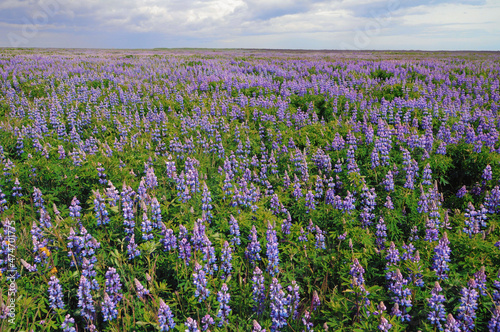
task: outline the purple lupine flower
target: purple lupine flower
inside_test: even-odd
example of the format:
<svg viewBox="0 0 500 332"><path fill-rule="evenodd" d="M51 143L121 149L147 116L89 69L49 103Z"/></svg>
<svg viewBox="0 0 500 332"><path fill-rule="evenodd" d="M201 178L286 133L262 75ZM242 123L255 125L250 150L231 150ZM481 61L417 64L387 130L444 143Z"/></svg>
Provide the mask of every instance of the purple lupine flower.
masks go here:
<svg viewBox="0 0 500 332"><path fill-rule="evenodd" d="M284 292L281 285L278 281L277 278L273 278L270 287L270 295L271 305L270 303L272 325L271 327L271 331L278 331L282 328L286 326L286 319L289 317L287 307L289 304L289 298Z"/></svg>
<svg viewBox="0 0 500 332"><path fill-rule="evenodd" d="M282 233L285 237L290 234L291 226L291 216L289 212L287 210L287 218L283 220L282 226L281 227Z"/></svg>
<svg viewBox="0 0 500 332"><path fill-rule="evenodd" d="M106 273L105 276L105 291L109 294L111 294L110 297L115 306L121 301L122 297L123 297L121 288L122 286L119 274L117 273L115 268L111 267L110 267Z"/></svg>
<svg viewBox="0 0 500 332"><path fill-rule="evenodd" d="M34 186L33 201L35 207L39 207L45 210L44 201L41 190L35 187Z"/></svg>
<svg viewBox="0 0 500 332"><path fill-rule="evenodd" d="M467 193L468 192L465 185L463 186L459 189L459 190L456 195L456 197L461 198L463 198Z"/></svg>
<svg viewBox="0 0 500 332"><path fill-rule="evenodd" d="M261 249L260 243L258 240L257 235L257 231L255 227L255 225L253 225L249 236L249 240L251 241L247 247L245 253L245 255L250 262L254 265L255 265L256 261L262 260L261 259L260 255Z"/></svg>
<svg viewBox="0 0 500 332"><path fill-rule="evenodd" d="M219 326L220 327L224 325L224 324L228 322L227 319L231 311L231 309L229 305L230 297L226 283L223 283L221 289L222 290L217 293L217 300L219 303L219 309L217 315L219 319L218 327Z"/></svg>
<svg viewBox="0 0 500 332"><path fill-rule="evenodd" d="M203 259L206 263L204 268L206 272L212 275L214 271L218 271L217 260L215 253L215 250L211 242L205 234L202 247Z"/></svg>
<svg viewBox="0 0 500 332"><path fill-rule="evenodd" d="M351 211L352 211L356 209L355 205L354 204L356 200L353 195L349 192L351 191L347 191L347 195L345 199L342 202L342 210L348 212L350 215Z"/></svg>
<svg viewBox="0 0 500 332"><path fill-rule="evenodd" d="M311 190L309 190L306 194L305 201L306 213L309 213L311 209L312 210L315 210L316 208L316 202L314 198L314 196Z"/></svg>
<svg viewBox="0 0 500 332"><path fill-rule="evenodd" d="M141 223L142 239L145 241L152 240L154 237L152 233L151 233L153 229L153 226L151 222L148 217L146 212L144 212L143 215L143 219Z"/></svg>
<svg viewBox="0 0 500 332"><path fill-rule="evenodd" d="M207 287L207 280L205 276L205 271L203 270L201 265L196 262L195 264L193 276L193 284L194 284L196 288L195 293L195 297L200 299L197 301L201 302L205 300L209 296L210 292Z"/></svg>
<svg viewBox="0 0 500 332"><path fill-rule="evenodd" d="M324 187L322 178L321 176L317 176L317 178L315 186L315 193L314 198L321 200L321 199L323 195L323 187Z"/></svg>
<svg viewBox="0 0 500 332"><path fill-rule="evenodd" d="M380 322L379 326L378 324L378 329L381 331L385 332L389 331L392 327L392 323L391 325L388 320L384 317L381 317Z"/></svg>
<svg viewBox="0 0 500 332"><path fill-rule="evenodd" d="M138 296L140 299L145 300L145 296L150 294L149 290L145 288L137 278L134 278L134 282Z"/></svg>
<svg viewBox="0 0 500 332"><path fill-rule="evenodd" d="M20 183L17 177L15 179L14 185L12 189L12 196L15 197L22 197L23 195L21 191L22 191L22 186L21 188Z"/></svg>
<svg viewBox="0 0 500 332"><path fill-rule="evenodd" d="M259 267L255 267L253 274L252 281L252 297L255 303L253 309L258 315L262 314L264 307L264 303L266 295L265 292L264 278L261 271Z"/></svg>
<svg viewBox="0 0 500 332"><path fill-rule="evenodd" d="M138 246L135 242L135 235L132 235L127 245L127 249L128 259L131 260L139 256L140 254L140 250L139 252Z"/></svg>
<svg viewBox="0 0 500 332"><path fill-rule="evenodd" d="M61 145L59 145L58 148L59 157L58 158L59 160L64 159L66 158L66 154L63 146Z"/></svg>
<svg viewBox="0 0 500 332"><path fill-rule="evenodd" d="M59 279L54 276L51 276L49 283L48 281L49 289L48 287L49 299L49 307L53 309L64 309L64 304L63 299L62 288L59 282Z"/></svg>
<svg viewBox="0 0 500 332"><path fill-rule="evenodd" d="M212 208L211 202L212 202L211 194L205 182L203 184L202 200L202 205L201 210L205 213L207 220L211 220L212 216L211 212Z"/></svg>
<svg viewBox="0 0 500 332"><path fill-rule="evenodd" d="M480 230L487 227L486 221L487 217L486 214L487 212L483 205L476 211L472 203L470 201L466 209L465 218L465 226L462 231L467 234L471 237L475 234L479 234Z"/></svg>
<svg viewBox="0 0 500 332"><path fill-rule="evenodd" d="M488 209L488 213L492 214L500 212L500 188L499 186L495 186L491 192L486 195L485 200L485 207Z"/></svg>
<svg viewBox="0 0 500 332"><path fill-rule="evenodd" d="M315 228L315 237L316 241L315 246L316 249L326 249L324 232L316 225Z"/></svg>
<svg viewBox="0 0 500 332"><path fill-rule="evenodd" d="M84 257L82 261L82 275L84 275L88 279L91 284L91 290L99 290L99 285L96 279L95 280L96 275L96 271L94 269L94 262L89 260L85 257Z"/></svg>
<svg viewBox="0 0 500 332"><path fill-rule="evenodd" d="M487 288L486 284L487 280L484 266L482 266L480 270L474 274L475 286L479 291L482 296L487 296L486 292Z"/></svg>
<svg viewBox="0 0 500 332"><path fill-rule="evenodd" d="M270 200L270 206L271 210L274 215L278 215L280 212L280 202L277 194L273 194Z"/></svg>
<svg viewBox="0 0 500 332"><path fill-rule="evenodd" d="M103 168L101 163L98 163L98 167L95 169L98 171L99 183L102 184L107 184L108 181L107 181L104 167Z"/></svg>
<svg viewBox="0 0 500 332"><path fill-rule="evenodd" d="M76 329L72 326L75 322L74 318L72 318L68 313L60 327L61 328L63 332L76 332Z"/></svg>
<svg viewBox="0 0 500 332"><path fill-rule="evenodd" d="M223 245L221 261L221 269L223 272L222 276L221 274L221 279L224 280L231 274L232 266L231 262L232 258L232 249L227 241L225 241Z"/></svg>
<svg viewBox="0 0 500 332"><path fill-rule="evenodd" d="M294 189L293 193L292 191L292 196L298 201L303 195L301 188L301 186L299 180L295 174L294 181L294 185L293 183Z"/></svg>
<svg viewBox="0 0 500 332"><path fill-rule="evenodd" d="M384 187L385 185L385 190L388 191L394 191L394 187L393 172L389 170L383 182Z"/></svg>
<svg viewBox="0 0 500 332"><path fill-rule="evenodd" d="M492 317L488 325L489 331L492 332L500 332L500 309L498 305L494 308L492 313Z"/></svg>
<svg viewBox="0 0 500 332"><path fill-rule="evenodd" d="M169 251L174 249L177 248L177 240L174 233L172 229L167 229L164 223L160 222L161 233L161 237L160 242L162 243L164 252L165 251Z"/></svg>
<svg viewBox="0 0 500 332"><path fill-rule="evenodd" d="M399 306L403 306L403 310L396 315L399 316L403 322L405 321L409 321L411 316L407 313L407 309L412 306L411 299L411 290L407 287L408 281L407 279L403 277L399 269L396 269L396 271L386 276L389 280L389 284L388 288L392 295L391 298L393 302Z"/></svg>
<svg viewBox="0 0 500 332"><path fill-rule="evenodd" d="M292 317L292 319L297 319L299 314L298 309L299 304L300 300L299 287L296 282L295 280L292 280L291 284L288 288L288 292L291 294L291 298L289 302L290 304L290 317Z"/></svg>
<svg viewBox="0 0 500 332"><path fill-rule="evenodd" d="M391 241L389 249L388 248L387 253L386 260L388 261L387 264L388 266L392 266L397 264L400 260L399 250L396 248L394 242Z"/></svg>
<svg viewBox="0 0 500 332"><path fill-rule="evenodd" d="M429 162L425 167L423 171L422 180L423 178L422 185L428 185L428 186L432 185L432 171L430 167L430 166Z"/></svg>
<svg viewBox="0 0 500 332"><path fill-rule="evenodd" d="M365 308L370 305L370 300L367 298L370 294L366 289L364 281L364 275L365 271L359 262L357 258L354 258L353 262L350 267L350 271L349 273L351 276L351 281L350 286L354 291L356 295L356 305L358 308L361 303ZM361 299L360 303L357 299Z"/></svg>
<svg viewBox="0 0 500 332"><path fill-rule="evenodd" d="M425 241L434 242L434 241L438 241L439 237L439 233L438 228L440 224L440 214L438 208L436 204L436 201L433 200L430 205L429 218L427 218L426 223L426 232Z"/></svg>
<svg viewBox="0 0 500 332"><path fill-rule="evenodd" d="M460 327L460 322L454 319L453 315L450 313L447 318L447 323L446 321L444 332L462 332L461 328Z"/></svg>
<svg viewBox="0 0 500 332"><path fill-rule="evenodd" d="M446 319L446 313L445 309L444 304L446 300L443 294L439 293L443 290L437 281L434 287L431 292L431 297L427 299L430 310L428 315L428 319L432 325L435 325L440 331L443 330L442 326Z"/></svg>
<svg viewBox="0 0 500 332"><path fill-rule="evenodd" d="M185 321L185 325L188 329L187 332L200 332L199 328L198 330L198 325L196 320L195 320L190 317L188 317L186 323Z"/></svg>
<svg viewBox="0 0 500 332"><path fill-rule="evenodd" d="M159 308L158 313L158 319L160 331L169 331L170 329L174 329L176 325L174 321L174 317L169 306L165 304L165 302L160 298Z"/></svg>
<svg viewBox="0 0 500 332"><path fill-rule="evenodd" d="M468 282L468 286L462 288L461 293L460 306L457 311L457 318L459 322L462 331L467 332L474 331L475 324L476 312L475 312L478 307L477 302L479 295L475 289L476 287L474 278Z"/></svg>
<svg viewBox="0 0 500 332"><path fill-rule="evenodd" d="M28 263L23 259L20 260L24 268L25 268L30 272L36 272L37 270L37 265L35 264L32 265ZM1 235L0 236L0 242L2 242Z"/></svg>
<svg viewBox="0 0 500 332"><path fill-rule="evenodd" d="M202 319L202 325L203 323L202 331L207 331L211 325L214 325L215 323L214 319L208 314L206 314Z"/></svg>
<svg viewBox="0 0 500 332"><path fill-rule="evenodd" d="M266 332L266 329L262 329L262 328L256 320L253 320L252 327L252 332Z"/></svg>
<svg viewBox="0 0 500 332"><path fill-rule="evenodd" d="M91 321L94 319L95 315L94 301L90 292L92 286L85 276L82 275L80 281L78 292L78 306L81 310L81 315L88 320Z"/></svg>
<svg viewBox="0 0 500 332"><path fill-rule="evenodd" d="M160 204L158 201L156 197L153 197L151 201L151 206L152 214L151 212L152 226L154 228L158 228L159 223L162 221L161 209Z"/></svg>
<svg viewBox="0 0 500 332"><path fill-rule="evenodd" d="M132 201L124 200L122 204L123 218L123 223L125 227L125 231L128 235L133 234L135 225L135 218L133 210L133 205Z"/></svg>
<svg viewBox="0 0 500 332"><path fill-rule="evenodd" d="M321 302L318 295L317 291L313 291L313 294L311 306L313 311L317 310L318 308L321 304Z"/></svg>
<svg viewBox="0 0 500 332"><path fill-rule="evenodd" d="M309 234L304 231L303 227L302 226L300 230L300 234L298 238L298 239L300 243L304 243L304 250L306 250L306 247L305 242L309 241L308 240L307 235Z"/></svg>
<svg viewBox="0 0 500 332"><path fill-rule="evenodd" d="M443 235L439 241L437 246L434 248L435 256L434 254L432 269L436 272L436 276L437 276L439 280L444 280L448 279L447 271L449 271L448 262L450 262L450 255L451 251L448 245L451 244L450 243L447 237L447 233L445 231Z"/></svg>
<svg viewBox="0 0 500 332"><path fill-rule="evenodd" d="M96 215L97 222L97 226L108 224L110 220L108 216L109 214L106 208L105 200L102 197L99 191L100 190L98 190L94 192L95 199L94 197L94 211Z"/></svg>
<svg viewBox="0 0 500 332"><path fill-rule="evenodd" d="M241 243L240 236L240 232L238 222L231 214L230 217L229 223L230 227L230 235L234 236L233 237L230 242L234 245L240 245Z"/></svg>
<svg viewBox="0 0 500 332"><path fill-rule="evenodd" d="M178 243L179 251L179 258L183 260L184 260L185 264L188 266L191 258L191 245L187 237L188 237L188 232L184 225L180 225L179 228L179 233L178 237L179 245Z"/></svg>
<svg viewBox="0 0 500 332"><path fill-rule="evenodd" d="M78 221L81 216L81 212L80 214L81 208L79 205L80 204L79 200L75 197L74 197L69 208L70 213L69 214L70 217L73 217L77 219Z"/></svg>
<svg viewBox="0 0 500 332"><path fill-rule="evenodd" d="M311 318L310 312L306 310L305 310L304 314L302 318L302 322L307 331L312 331L313 324L314 323L310 322Z"/></svg>
<svg viewBox="0 0 500 332"><path fill-rule="evenodd" d="M386 201L384 204L384 208L385 207L388 209L393 210L394 208L394 207L391 197L388 195L387 194Z"/></svg>
<svg viewBox="0 0 500 332"><path fill-rule="evenodd" d="M490 165L488 164L484 170L482 175L482 179L485 181L489 181L492 180L492 170Z"/></svg>
<svg viewBox="0 0 500 332"><path fill-rule="evenodd" d="M383 217L381 216L376 226L376 231L375 235L377 236L376 243L379 249L381 250L385 249L385 243L387 236L387 229Z"/></svg>
<svg viewBox="0 0 500 332"><path fill-rule="evenodd" d="M117 318L118 314L118 312L116 308L116 304L111 298L106 291L104 294L104 300L101 304L104 321L110 321Z"/></svg>

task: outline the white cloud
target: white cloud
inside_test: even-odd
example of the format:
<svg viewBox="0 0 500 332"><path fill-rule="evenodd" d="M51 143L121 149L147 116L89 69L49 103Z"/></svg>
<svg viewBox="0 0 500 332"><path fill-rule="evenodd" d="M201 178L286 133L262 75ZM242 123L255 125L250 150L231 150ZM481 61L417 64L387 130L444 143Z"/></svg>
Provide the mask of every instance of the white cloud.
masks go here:
<svg viewBox="0 0 500 332"><path fill-rule="evenodd" d="M44 4L54 3L59 7L36 25L38 38L30 38L25 46L36 45L50 37L75 36L64 40L70 40L72 45L79 42L86 45L93 39L99 47L110 40L114 47L137 47L176 46L234 47L333 48L340 44L361 48L400 48L414 40L416 48L434 48L438 39L450 36L449 48L472 48L500 49L499 26L496 22L500 14L500 5L494 0L486 1L462 0L457 3L451 0L418 0L414 1L392 0L375 1L365 0L160 0L5 0L0 3L0 46L11 46L2 35L15 33L22 35L27 23L34 21L33 17L45 13ZM457 31L463 34L458 41L454 35ZM491 40L492 36L496 36L496 42Z"/></svg>

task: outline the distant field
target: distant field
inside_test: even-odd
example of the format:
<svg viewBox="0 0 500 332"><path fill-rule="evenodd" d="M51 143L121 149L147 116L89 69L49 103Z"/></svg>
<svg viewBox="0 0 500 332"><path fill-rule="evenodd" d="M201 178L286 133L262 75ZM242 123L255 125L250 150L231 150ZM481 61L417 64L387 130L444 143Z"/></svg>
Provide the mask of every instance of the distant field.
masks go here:
<svg viewBox="0 0 500 332"><path fill-rule="evenodd" d="M349 51L176 49L134 50L39 49L0 49L0 227L0 331L11 331L471 331L500 331L500 52Z"/></svg>

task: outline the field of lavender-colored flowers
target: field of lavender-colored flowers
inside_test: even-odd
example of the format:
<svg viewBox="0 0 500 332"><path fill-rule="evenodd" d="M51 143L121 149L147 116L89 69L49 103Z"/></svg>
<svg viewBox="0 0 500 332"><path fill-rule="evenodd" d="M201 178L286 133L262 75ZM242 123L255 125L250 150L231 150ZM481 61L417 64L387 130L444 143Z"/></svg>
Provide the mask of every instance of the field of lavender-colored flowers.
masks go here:
<svg viewBox="0 0 500 332"><path fill-rule="evenodd" d="M140 51L68 50L5 50L0 51L0 265L0 331L11 331L493 331L500 332L500 114L500 53L309 52L249 50L160 50Z"/></svg>

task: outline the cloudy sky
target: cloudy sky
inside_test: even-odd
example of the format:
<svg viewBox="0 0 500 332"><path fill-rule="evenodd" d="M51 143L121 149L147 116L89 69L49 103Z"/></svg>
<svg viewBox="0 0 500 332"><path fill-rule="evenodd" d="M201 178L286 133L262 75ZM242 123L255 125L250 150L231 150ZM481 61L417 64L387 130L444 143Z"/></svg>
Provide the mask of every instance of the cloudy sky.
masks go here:
<svg viewBox="0 0 500 332"><path fill-rule="evenodd" d="M360 0L275 0L0 0L0 47L140 48L177 47L228 48L356 49L485 50L500 50L500 0L384 0L378 1Z"/></svg>

